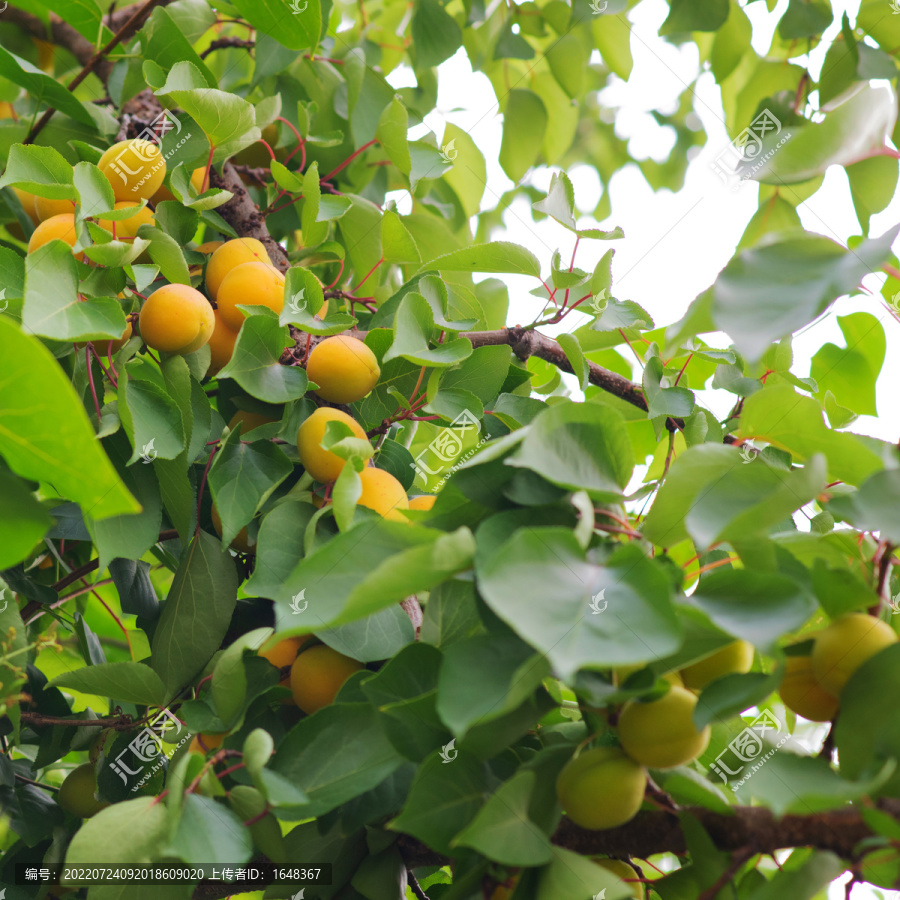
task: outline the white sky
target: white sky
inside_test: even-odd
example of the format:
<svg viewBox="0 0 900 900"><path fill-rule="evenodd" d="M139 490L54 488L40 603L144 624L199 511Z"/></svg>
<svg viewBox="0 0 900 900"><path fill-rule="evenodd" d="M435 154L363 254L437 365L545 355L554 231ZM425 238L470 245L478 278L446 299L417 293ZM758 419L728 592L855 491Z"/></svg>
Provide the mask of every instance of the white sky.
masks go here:
<svg viewBox="0 0 900 900"><path fill-rule="evenodd" d="M744 229L757 208L758 187L751 183L732 193L710 168L710 163L728 143L719 90L709 72L697 82L694 107L708 135L707 143L690 165L683 190L653 192L635 165L627 166L613 177L610 187L612 215L599 225L606 228L621 225L627 238L616 242L582 241L577 266L588 271L610 246L615 246L613 295L637 302L649 311L659 327L677 321L697 295L708 287L731 258ZM627 84L615 76L600 97L606 106L615 108L616 135L628 141L632 157L663 159L675 139L670 129L659 126L648 111L674 112L679 94L696 78L700 61L696 45L688 43L678 48L659 38L658 30L669 10L664 0L645 0L630 12L634 68ZM448 120L469 132L486 157L488 178L483 208L490 208L512 185L497 162L503 127L490 82L482 73L473 73L463 50L440 67L437 109L425 121L439 139ZM870 312L882 322L887 338L886 357L877 391L879 417L860 417L849 429L894 442L900 437L900 405L893 401L900 373L900 323L891 318L878 292L885 276L871 274L864 283L874 294L840 299L823 319L794 340L795 375L808 376L810 356L826 341L845 345L835 317L858 311ZM804 227L846 245L847 238L860 232L844 171L833 166L818 193L797 208ZM520 200L505 215L506 233L493 236L525 245L540 258L545 276L555 248L568 260L574 238L552 220L533 223L526 200ZM771 14L763 2L752 2L745 10L754 26L753 47L764 56L789 0L780 0ZM540 301L528 294L535 282L523 276L503 276L510 288L510 324L532 322L540 308ZM578 208L585 214L594 209L600 197L599 179L589 166L570 168ZM853 22L861 0L831 0L836 20L808 61L816 77L830 41L840 30L841 14L846 10ZM896 194L887 209L871 219L870 234L877 237L900 219L900 201ZM733 395L705 391L700 401L722 417L732 405ZM540 168L531 173L531 183L546 190L553 170ZM895 895L857 886L852 900L866 900ZM412 83L410 71L396 70L388 80L396 87ZM559 330L572 331L588 319L572 314ZM828 893L831 900L845 897L842 885L835 883ZM406 213L410 198L397 194L398 208ZM730 342L723 334L709 343L723 348ZM585 226L594 222L586 216L578 224ZM421 138L424 127L410 135Z"/></svg>

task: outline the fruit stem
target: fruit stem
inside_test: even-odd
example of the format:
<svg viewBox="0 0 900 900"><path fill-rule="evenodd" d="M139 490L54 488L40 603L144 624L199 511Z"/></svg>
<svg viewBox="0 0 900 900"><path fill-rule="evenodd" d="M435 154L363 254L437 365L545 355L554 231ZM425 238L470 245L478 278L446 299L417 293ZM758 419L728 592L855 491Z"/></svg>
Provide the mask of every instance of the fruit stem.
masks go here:
<svg viewBox="0 0 900 900"><path fill-rule="evenodd" d="M91 592L100 602L114 620L124 635L132 660L133 662L135 657L133 648L131 644L129 632L120 619L116 614L104 600L96 590L92 589Z"/></svg>
<svg viewBox="0 0 900 900"><path fill-rule="evenodd" d="M205 192L209 183L210 171L215 147L211 145L207 162L204 172L204 176L201 185L201 194Z"/></svg>
<svg viewBox="0 0 900 900"><path fill-rule="evenodd" d="M97 415L98 423L98 429L100 424L101 414L101 410L93 376L91 353L91 346L89 342L85 349L86 360L89 383Z"/></svg>
<svg viewBox="0 0 900 900"><path fill-rule="evenodd" d="M201 516L200 515L203 496L205 486L213 458L219 447L214 446L210 453L203 473L198 492L197 511L197 523L195 531L195 535L199 533Z"/></svg>
<svg viewBox="0 0 900 900"><path fill-rule="evenodd" d="M351 292L355 294L375 271L379 268L384 261L383 255L379 260L358 284L353 288Z"/></svg>
<svg viewBox="0 0 900 900"><path fill-rule="evenodd" d="M320 183L327 182L347 166L358 156L370 147L378 143L378 139L372 139L357 150L355 151L333 170L320 179Z"/></svg>

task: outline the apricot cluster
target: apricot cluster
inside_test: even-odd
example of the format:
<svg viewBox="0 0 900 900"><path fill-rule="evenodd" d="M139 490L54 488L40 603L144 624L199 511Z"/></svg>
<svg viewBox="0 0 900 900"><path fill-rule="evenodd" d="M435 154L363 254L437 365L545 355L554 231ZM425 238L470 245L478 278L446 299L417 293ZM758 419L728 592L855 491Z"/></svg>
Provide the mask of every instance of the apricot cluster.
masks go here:
<svg viewBox="0 0 900 900"><path fill-rule="evenodd" d="M807 656L791 656L787 658L785 672L780 689L781 698L785 706L797 714L812 721L830 721L837 713L841 691L855 671L876 654L897 641L897 635L889 625L876 617L861 613L851 613L837 619L816 634L811 654Z"/></svg>

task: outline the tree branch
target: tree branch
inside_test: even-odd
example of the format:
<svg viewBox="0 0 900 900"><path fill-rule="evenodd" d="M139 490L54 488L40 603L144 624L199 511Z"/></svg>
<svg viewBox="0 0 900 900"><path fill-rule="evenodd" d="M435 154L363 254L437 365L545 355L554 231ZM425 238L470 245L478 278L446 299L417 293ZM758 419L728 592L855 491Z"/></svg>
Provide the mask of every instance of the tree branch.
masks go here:
<svg viewBox="0 0 900 900"><path fill-rule="evenodd" d="M95 51L93 45L71 26L51 12L48 26L36 17L20 9L10 6L3 14L3 23L11 22L33 37L64 47L70 51L81 65L85 66L94 57ZM105 84L114 65L107 60L102 60L95 67L94 72Z"/></svg>

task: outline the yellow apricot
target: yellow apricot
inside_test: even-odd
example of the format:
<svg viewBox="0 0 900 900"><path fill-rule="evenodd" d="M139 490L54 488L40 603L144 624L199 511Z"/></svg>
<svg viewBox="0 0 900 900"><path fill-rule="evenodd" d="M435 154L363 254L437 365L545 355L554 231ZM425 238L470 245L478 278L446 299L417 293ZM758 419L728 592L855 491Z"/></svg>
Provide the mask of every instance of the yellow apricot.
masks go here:
<svg viewBox="0 0 900 900"><path fill-rule="evenodd" d="M343 335L338 335L322 340L311 352L306 367L309 378L319 386L314 392L329 402L345 404L359 400L370 392L380 378L380 369L375 355L369 347L358 339Z"/></svg>
<svg viewBox="0 0 900 900"><path fill-rule="evenodd" d="M63 809L80 818L89 818L110 804L96 799L97 781L93 765L89 763L84 763L73 770L67 775L61 786L56 798L58 803Z"/></svg>
<svg viewBox="0 0 900 900"><path fill-rule="evenodd" d="M33 42L38 52L38 67L45 72L49 74L53 73L55 50L55 46L49 42L36 38L32 38Z"/></svg>
<svg viewBox="0 0 900 900"><path fill-rule="evenodd" d="M255 544L251 544L248 532L247 527L243 527L235 536L232 540L230 546L234 550L249 554L255 554L256 550ZM223 532L223 527L221 518L214 504L211 509L211 517L215 530L221 539Z"/></svg>
<svg viewBox="0 0 900 900"><path fill-rule="evenodd" d="M347 461L332 452L321 447L321 442L326 430L328 422L337 421L345 424L353 431L353 436L365 440L367 435L357 421L342 411L325 407L321 407L313 412L299 427L297 438L298 453L302 464L315 480L322 482L331 482L336 480Z"/></svg>
<svg viewBox="0 0 900 900"><path fill-rule="evenodd" d="M226 325L218 310L214 310L214 327L208 343L211 351L211 358L209 372L212 375L216 374L231 360L238 334Z"/></svg>
<svg viewBox="0 0 900 900"><path fill-rule="evenodd" d="M593 862L610 872L623 881L627 882L630 889L635 900L644 900L645 896L645 890L644 886L641 882L636 880L639 876L633 867L621 860L609 858L598 859L594 857Z"/></svg>
<svg viewBox="0 0 900 900"><path fill-rule="evenodd" d="M75 201L67 199L53 199L36 196L34 196L33 202L35 214L39 222L43 222L55 216L63 214L70 214L74 215L76 205Z"/></svg>
<svg viewBox="0 0 900 900"><path fill-rule="evenodd" d="M194 736L189 747L189 752L198 752L205 755L212 750L217 749L221 746L226 736L224 733L218 734L206 734L202 733Z"/></svg>
<svg viewBox="0 0 900 900"><path fill-rule="evenodd" d="M290 682L295 703L303 711L310 714L332 703L343 684L357 671L363 668L361 663L336 651L326 645L317 645L301 653L294 662L291 669Z"/></svg>
<svg viewBox="0 0 900 900"><path fill-rule="evenodd" d="M429 494L427 495L420 495L409 499L409 504L408 508L411 510L426 511L430 511L433 507L437 498L435 494Z"/></svg>
<svg viewBox="0 0 900 900"><path fill-rule="evenodd" d="M219 240L215 240L202 243L195 248L195 251L205 255L209 255L225 243Z"/></svg>
<svg viewBox="0 0 900 900"><path fill-rule="evenodd" d="M745 640L738 640L729 644L703 659L682 669L680 673L685 687L694 690L701 690L710 682L729 674L750 672L754 656L754 646Z"/></svg>
<svg viewBox="0 0 900 900"><path fill-rule="evenodd" d="M102 156L98 163L98 167L111 183L116 201L137 201L151 198L163 182L166 172L166 164L158 145L151 141L137 139L118 142L108 149Z"/></svg>
<svg viewBox="0 0 900 900"><path fill-rule="evenodd" d="M12 104L7 101L0 101L0 120L10 118L14 120L19 119Z"/></svg>
<svg viewBox="0 0 900 900"><path fill-rule="evenodd" d="M77 237L73 213L68 213L51 217L37 226L29 239L27 252L31 253L53 240L59 239L74 247ZM84 255L82 251L74 254L76 259L80 261Z"/></svg>
<svg viewBox="0 0 900 900"><path fill-rule="evenodd" d="M146 344L153 349L175 354L188 354L197 350L209 341L214 329L215 322L212 307L202 294L190 286L179 284L169 284L158 289L149 296L141 309L139 319L141 335Z"/></svg>
<svg viewBox="0 0 900 900"><path fill-rule="evenodd" d="M300 647L313 636L305 634L304 636L287 638L266 649L258 650L258 655L264 658L274 666L280 669L293 664L299 652Z"/></svg>
<svg viewBox="0 0 900 900"><path fill-rule="evenodd" d="M897 635L889 625L876 617L860 613L853 613L839 618L817 634L812 652L812 668L814 677L824 691L837 697L851 676L862 664L881 650L897 641Z"/></svg>
<svg viewBox="0 0 900 900"><path fill-rule="evenodd" d="M247 262L234 267L224 278L219 286L216 297L217 305L225 323L234 330L240 330L245 318L244 313L236 307L240 304L249 305L263 305L280 314L284 305L285 278L275 267L263 262Z"/></svg>
<svg viewBox="0 0 900 900"><path fill-rule="evenodd" d="M692 717L698 701L697 696L687 689L673 686L660 698L652 702L629 701L622 709L618 722L619 739L623 749L632 758L643 765L654 768L669 768L684 764L698 757L707 748L711 733L708 725L698 732Z"/></svg>
<svg viewBox="0 0 900 900"><path fill-rule="evenodd" d="M783 704L798 715L811 721L822 722L833 720L838 708L838 699L821 688L813 675L812 662L810 656L791 656L786 659L785 671L779 691Z"/></svg>
<svg viewBox="0 0 900 900"><path fill-rule="evenodd" d="M100 219L98 225L113 234L119 240L128 240L136 238L138 229L144 224L155 225L155 219L150 209L145 206L136 214L130 218L116 221ZM120 201L115 204L115 210L139 206L139 202L127 201Z"/></svg>
<svg viewBox="0 0 900 900"><path fill-rule="evenodd" d="M41 220L38 216L35 207L36 200L39 199L35 195L15 187L12 189L24 211L34 225L38 225ZM72 211L71 206L68 211Z"/></svg>
<svg viewBox="0 0 900 900"><path fill-rule="evenodd" d="M367 467L359 474L362 485L362 493L357 503L378 513L383 517L399 520L403 518L396 511L409 508L409 502L404 488L396 478L385 470L373 467Z"/></svg>
<svg viewBox="0 0 900 900"><path fill-rule="evenodd" d="M632 819L639 810L644 796L647 774L644 768L616 747L598 747L586 751L567 763L560 773L556 783L557 796L567 816L576 824L586 829L601 830L617 827Z"/></svg>
<svg viewBox="0 0 900 900"><path fill-rule="evenodd" d="M207 291L212 300L217 301L219 288L226 275L239 265L250 262L271 263L265 248L261 242L252 238L240 238L227 241L214 251L207 264L205 279Z"/></svg>
<svg viewBox="0 0 900 900"><path fill-rule="evenodd" d="M96 350L101 356L115 354L123 347L132 336L133 332L133 327L131 321L128 321L121 337L113 340L105 339L96 340L93 342ZM86 344L79 344L78 346L82 348Z"/></svg>

